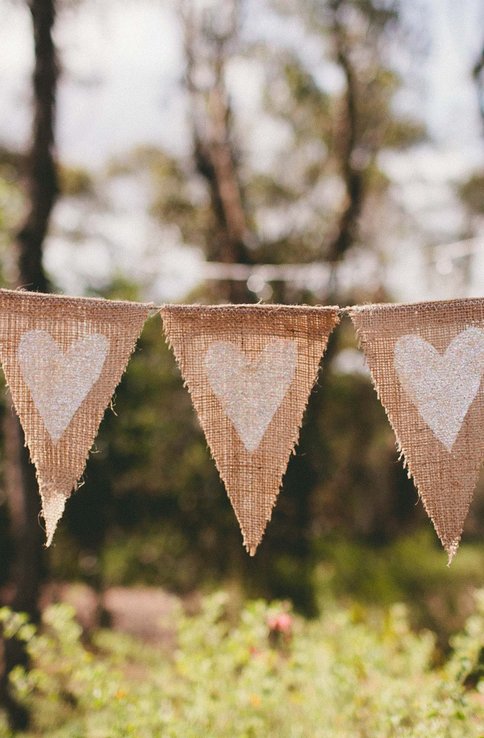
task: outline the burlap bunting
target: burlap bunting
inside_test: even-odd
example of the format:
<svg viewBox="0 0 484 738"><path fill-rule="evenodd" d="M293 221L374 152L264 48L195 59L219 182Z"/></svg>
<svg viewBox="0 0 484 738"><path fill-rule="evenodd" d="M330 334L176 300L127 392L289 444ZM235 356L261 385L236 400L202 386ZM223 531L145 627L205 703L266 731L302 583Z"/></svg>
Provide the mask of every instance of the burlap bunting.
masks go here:
<svg viewBox="0 0 484 738"><path fill-rule="evenodd" d="M245 546L252 556L262 537L276 500L289 457L297 441L304 410L317 375L319 364L331 332L339 320L338 308L267 305L224 305L220 306L166 306L161 311L167 338L174 352L221 477L224 482L242 531Z"/></svg>
<svg viewBox="0 0 484 738"><path fill-rule="evenodd" d="M31 458L36 468L47 535L47 546L51 543L56 526L64 510L65 502L82 474L88 454L105 410L119 381L151 307L144 304L0 290L0 358L15 407L23 427Z"/></svg>
<svg viewBox="0 0 484 738"><path fill-rule="evenodd" d="M161 309L163 324L240 525L247 550L253 556L269 521L289 458L297 442L303 415L330 333L339 321L340 308L269 305L170 306ZM372 374L373 382L395 432L399 449L450 560L456 553L484 454L484 386L484 299L465 299L409 305L371 305L348 308ZM37 474L49 546L68 497L80 477L102 417L153 305L0 290L0 358Z"/></svg>
<svg viewBox="0 0 484 738"><path fill-rule="evenodd" d="M373 305L351 308L350 313L369 365L375 387L395 432L399 448L439 537L448 554L450 563L457 550L484 454L484 390L482 380L484 368L484 299L463 299L410 305Z"/></svg>

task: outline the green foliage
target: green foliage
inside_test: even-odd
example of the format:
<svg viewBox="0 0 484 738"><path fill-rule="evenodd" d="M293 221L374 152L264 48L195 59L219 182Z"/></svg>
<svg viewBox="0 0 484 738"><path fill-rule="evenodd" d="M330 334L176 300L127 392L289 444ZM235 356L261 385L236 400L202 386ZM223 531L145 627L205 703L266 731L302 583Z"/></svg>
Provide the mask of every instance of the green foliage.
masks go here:
<svg viewBox="0 0 484 738"><path fill-rule="evenodd" d="M64 197L92 197L95 195L93 177L86 169L79 167L61 165L59 170L60 188L61 192Z"/></svg>
<svg viewBox="0 0 484 738"><path fill-rule="evenodd" d="M26 630L25 622L3 610L1 621L27 643L33 666L30 672L18 668L11 677L20 698L31 707L36 726L28 736L48 735L52 738L198 738L201 734L216 738L254 738L261 735L282 738L445 738L478 738L483 727L478 709L483 692L480 652L484 631L484 592L476 598L476 607L464 630L454 638L452 655L442 666L434 666L434 637L428 632L412 633L403 605L377 612L357 606L344 609L329 605L320 619L309 622L292 614L285 603L250 602L236 614L227 595L219 594L204 599L197 615L175 615L176 647L171 652L161 646L146 646L131 638L108 631L97 631L90 646L84 645L72 609L62 604L46 609L42 631ZM0 731L2 738L11 736L5 726Z"/></svg>
<svg viewBox="0 0 484 738"><path fill-rule="evenodd" d="M181 234L184 243L201 247L208 252L215 235L215 225L208 195L199 177L195 175L193 163L187 158L177 159L170 154L152 146L141 146L136 148L127 156L111 161L107 171L107 177L128 176L141 177L143 181L148 183L152 199L149 209L151 215L163 225L174 224Z"/></svg>
<svg viewBox="0 0 484 738"><path fill-rule="evenodd" d="M484 173L480 172L477 172L459 186L458 191L463 202L472 214L479 215L484 215L484 204L482 195L484 187Z"/></svg>

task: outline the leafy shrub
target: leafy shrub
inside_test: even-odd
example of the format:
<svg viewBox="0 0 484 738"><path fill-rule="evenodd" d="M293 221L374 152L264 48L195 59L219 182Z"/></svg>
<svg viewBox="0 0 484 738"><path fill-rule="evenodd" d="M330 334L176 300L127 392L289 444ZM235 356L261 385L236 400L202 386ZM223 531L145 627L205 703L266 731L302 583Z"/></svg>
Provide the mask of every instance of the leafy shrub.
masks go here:
<svg viewBox="0 0 484 738"><path fill-rule="evenodd" d="M452 657L440 668L433 665L434 639L430 632L415 634L409 627L404 606L399 605L385 611L330 607L319 620L308 621L292 614L284 603L249 602L238 615L230 614L231 604L226 594L216 594L203 600L200 612L192 617L179 612L176 618L176 648L170 649L148 645L106 629L98 632L89 648L82 643L82 633L69 606L56 604L45 612L42 632L36 632L19 616L3 611L2 618L6 632L26 640L34 667L28 672L18 668L12 677L19 695L31 707L36 725L33 734L57 738L198 738L205 735L211 738L309 738L478 738L484 725L479 723L478 706L484 692L478 665L484 632L484 593L480 593L477 606L464 631L454 638ZM10 736L5 726L0 732L2 738Z"/></svg>

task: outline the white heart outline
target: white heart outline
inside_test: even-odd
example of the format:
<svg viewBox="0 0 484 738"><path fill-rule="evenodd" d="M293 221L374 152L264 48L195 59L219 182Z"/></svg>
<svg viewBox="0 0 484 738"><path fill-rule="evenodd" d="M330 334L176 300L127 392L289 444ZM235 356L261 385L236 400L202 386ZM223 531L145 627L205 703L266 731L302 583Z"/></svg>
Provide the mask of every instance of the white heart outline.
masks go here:
<svg viewBox="0 0 484 738"><path fill-rule="evenodd" d="M453 448L470 407L479 391L484 371L484 331L474 327L468 327L459 333L448 345L444 353L438 352L433 345L416 334L408 334L399 338L395 345L394 354L394 366L402 386L423 419L437 438L450 453Z"/></svg>
<svg viewBox="0 0 484 738"><path fill-rule="evenodd" d="M272 338L259 353L258 357L251 361L247 356L235 343L227 341L213 341L207 350L204 359L204 363L208 379L213 392L221 402L239 437L248 452L252 453L258 448L272 419L282 403L294 378L297 362L297 342L293 339Z"/></svg>
<svg viewBox="0 0 484 738"><path fill-rule="evenodd" d="M50 333L44 330L31 330L23 334L19 342L18 351L19 364L24 380L30 391L32 399L48 433L54 444L58 442L99 377L107 356L110 341L104 334L94 333L81 337L72 343L67 351L63 351Z"/></svg>

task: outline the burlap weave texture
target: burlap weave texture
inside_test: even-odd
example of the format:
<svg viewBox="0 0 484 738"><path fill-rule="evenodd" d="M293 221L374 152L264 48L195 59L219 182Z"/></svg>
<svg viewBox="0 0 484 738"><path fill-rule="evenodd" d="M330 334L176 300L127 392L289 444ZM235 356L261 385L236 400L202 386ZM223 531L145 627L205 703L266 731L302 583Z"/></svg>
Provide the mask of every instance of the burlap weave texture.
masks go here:
<svg viewBox="0 0 484 738"><path fill-rule="evenodd" d="M339 308L269 305L223 305L219 306L165 306L161 311L166 336L174 352L219 472L225 485L243 534L244 545L252 556L255 552L271 515L288 461L297 441L304 411L330 334L339 320Z"/></svg>
<svg viewBox="0 0 484 738"><path fill-rule="evenodd" d="M74 298L17 291L0 290L0 357L14 405L22 425L32 461L35 465L49 545L68 496L76 485L83 471L87 457L105 410L119 381L150 310L150 305L85 298ZM50 366L52 377L43 371Z"/></svg>
<svg viewBox="0 0 484 738"><path fill-rule="evenodd" d="M370 305L349 309L368 363L376 390L389 418L408 469L415 482L424 505L451 560L456 553L484 454L484 389L482 379L484 367L484 299L463 299L408 305Z"/></svg>

